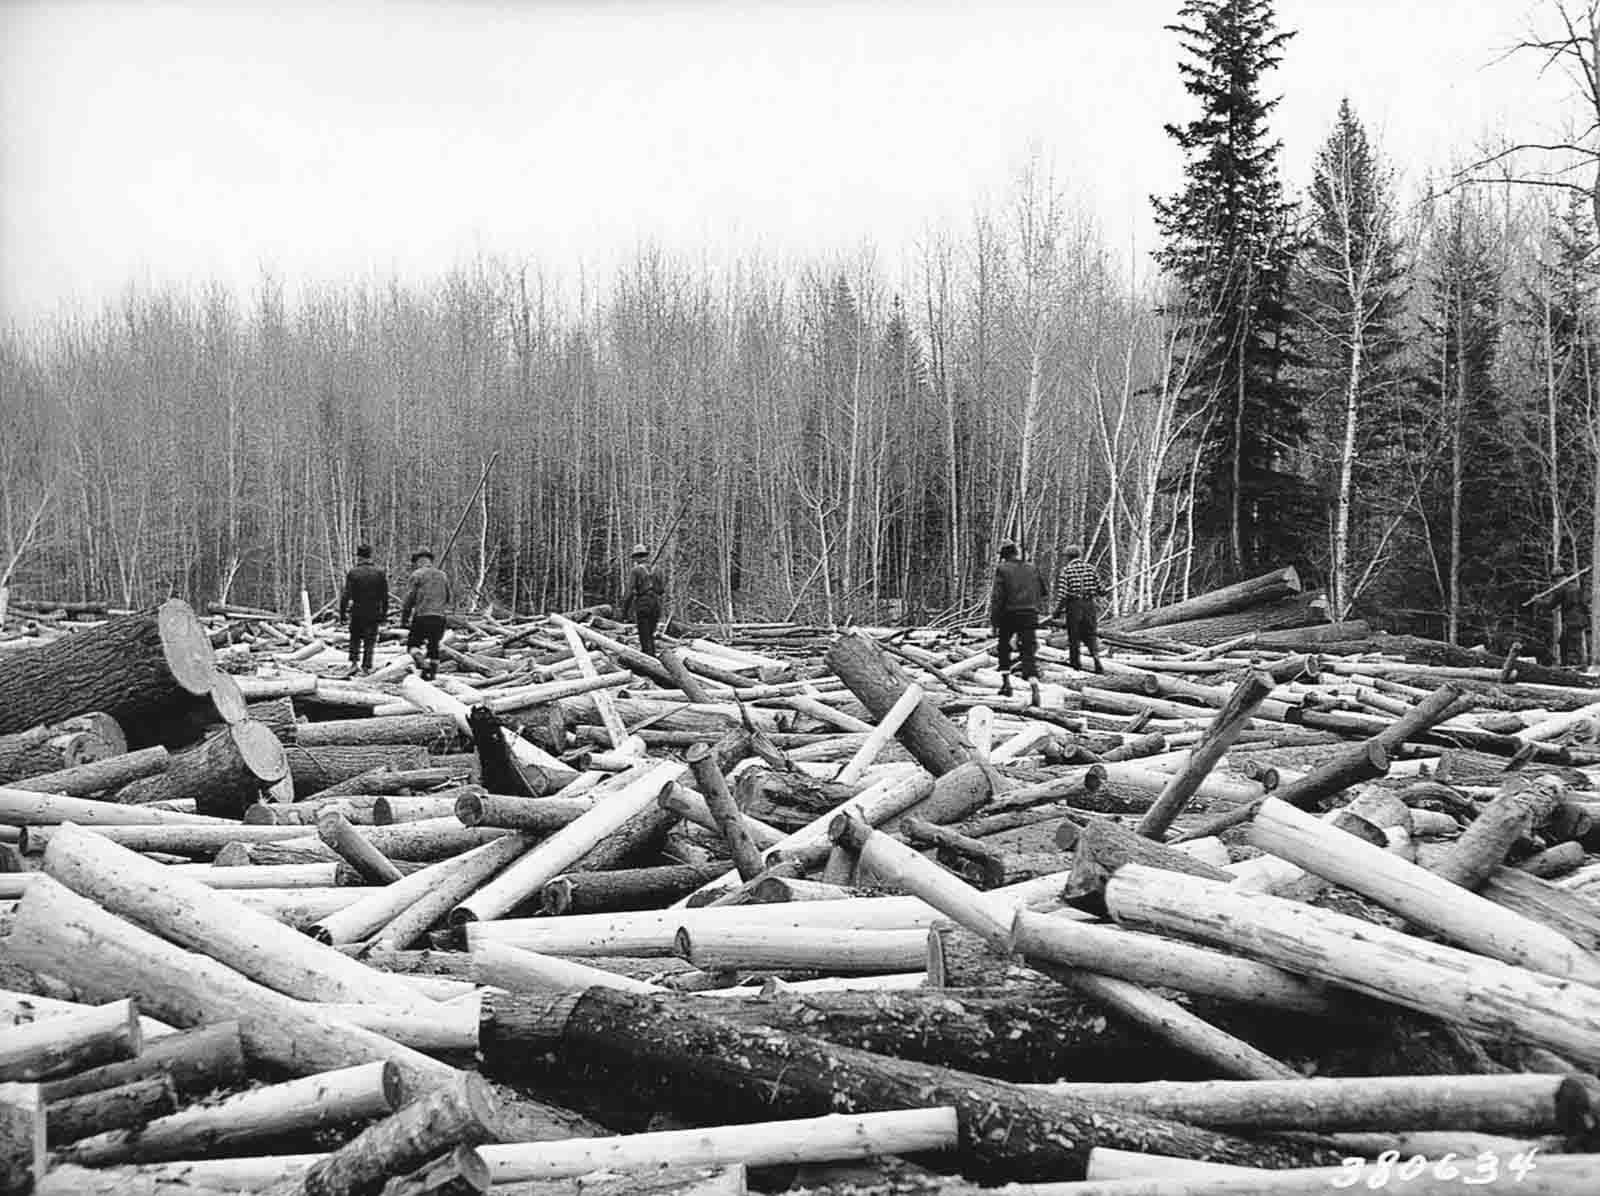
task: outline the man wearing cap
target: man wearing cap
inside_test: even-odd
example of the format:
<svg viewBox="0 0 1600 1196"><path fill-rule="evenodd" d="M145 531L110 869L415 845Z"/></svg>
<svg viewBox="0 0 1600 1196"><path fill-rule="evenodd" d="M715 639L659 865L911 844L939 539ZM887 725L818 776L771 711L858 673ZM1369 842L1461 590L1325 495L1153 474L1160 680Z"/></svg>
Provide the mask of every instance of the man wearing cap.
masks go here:
<svg viewBox="0 0 1600 1196"><path fill-rule="evenodd" d="M410 578L408 591L401 608L401 625L409 628L406 647L418 665L423 680L432 680L436 675L439 663L440 647L450 600L450 585L447 575L435 566L432 551L424 548L413 553L411 560L414 570ZM418 652L425 647L425 655Z"/></svg>
<svg viewBox="0 0 1600 1196"><path fill-rule="evenodd" d="M1068 635L1070 664L1073 669L1080 669L1080 644L1087 647L1093 660L1095 673L1104 673L1098 652L1096 599L1107 592L1098 570L1085 560L1082 547L1075 544L1064 549L1065 564L1058 573L1056 618L1063 621Z"/></svg>
<svg viewBox="0 0 1600 1196"><path fill-rule="evenodd" d="M1016 669L1017 676L1029 679L1037 677L1036 654L1039 612L1046 599L1046 587L1038 570L1032 563L1022 559L1015 543L1007 541L1001 547L990 599L989 618L998 638L997 652L998 666L1002 676L1001 695L1009 695L1013 638L1016 639L1020 659Z"/></svg>
<svg viewBox="0 0 1600 1196"><path fill-rule="evenodd" d="M635 618L641 650L648 655L655 655L654 635L659 621L666 584L664 572L649 562L650 551L644 543L635 544L631 553L632 563L621 602L621 612L624 618Z"/></svg>
<svg viewBox="0 0 1600 1196"><path fill-rule="evenodd" d="M389 598L386 572L372 564L372 547L363 543L356 550L356 563L347 573L339 604L339 622L349 619L349 658L352 671L359 669L368 673L372 670L375 645L380 626L387 615Z"/></svg>

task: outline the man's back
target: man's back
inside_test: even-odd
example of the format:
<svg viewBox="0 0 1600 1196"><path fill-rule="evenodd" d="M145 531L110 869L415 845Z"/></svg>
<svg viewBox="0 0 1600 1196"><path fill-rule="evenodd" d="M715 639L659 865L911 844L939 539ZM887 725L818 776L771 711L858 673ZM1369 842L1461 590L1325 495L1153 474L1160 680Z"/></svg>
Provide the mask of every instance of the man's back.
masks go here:
<svg viewBox="0 0 1600 1196"><path fill-rule="evenodd" d="M410 617L444 616L448 611L450 590L447 574L434 566L423 566L411 574L405 613Z"/></svg>
<svg viewBox="0 0 1600 1196"><path fill-rule="evenodd" d="M361 562L352 567L347 573L341 604L341 614L347 608L350 615L360 619L380 619L387 613L388 597L388 586L386 573L381 569L367 562Z"/></svg>
<svg viewBox="0 0 1600 1196"><path fill-rule="evenodd" d="M1058 574L1057 587L1057 600L1092 598L1104 593L1104 586L1097 570L1086 560L1079 558L1070 561L1062 567Z"/></svg>
<svg viewBox="0 0 1600 1196"><path fill-rule="evenodd" d="M994 594L994 604L998 612L1037 610L1044 599L1044 585L1038 570L1031 562L1019 559L1002 560L997 567Z"/></svg>

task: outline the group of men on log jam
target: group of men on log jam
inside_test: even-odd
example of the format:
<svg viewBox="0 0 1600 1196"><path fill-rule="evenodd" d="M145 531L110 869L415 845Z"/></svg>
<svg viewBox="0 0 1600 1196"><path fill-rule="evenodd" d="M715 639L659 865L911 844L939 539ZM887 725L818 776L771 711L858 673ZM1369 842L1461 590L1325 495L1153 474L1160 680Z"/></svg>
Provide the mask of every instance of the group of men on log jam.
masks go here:
<svg viewBox="0 0 1600 1196"><path fill-rule="evenodd" d="M422 547L411 555L412 570L400 612L400 626L408 631L406 647L424 680L435 678L453 590L448 575L436 565L433 551ZM354 565L347 571L339 602L338 620L349 627L349 660L352 673L371 673L378 632L387 618L390 598L387 573L373 563L372 546L363 543L356 549ZM622 598L622 615L636 619L642 652L654 656L654 640L668 584L664 570L651 562L649 548L639 543L632 548L632 564Z"/></svg>
<svg viewBox="0 0 1600 1196"><path fill-rule="evenodd" d="M989 621L998 638L997 657L1002 680L999 692L1003 696L1012 694L1011 675L1031 680L1037 677L1037 633L1041 611L1047 609L1049 590L1039 569L1021 555L1015 542L1007 541L1001 546L989 603ZM1071 668L1080 669L1080 647L1087 647L1097 673L1103 673L1097 634L1097 599L1109 592L1098 570L1085 559L1082 547L1075 544L1064 549L1064 563L1056 576L1056 605L1049 621L1066 628ZM1013 640L1018 660L1013 668Z"/></svg>

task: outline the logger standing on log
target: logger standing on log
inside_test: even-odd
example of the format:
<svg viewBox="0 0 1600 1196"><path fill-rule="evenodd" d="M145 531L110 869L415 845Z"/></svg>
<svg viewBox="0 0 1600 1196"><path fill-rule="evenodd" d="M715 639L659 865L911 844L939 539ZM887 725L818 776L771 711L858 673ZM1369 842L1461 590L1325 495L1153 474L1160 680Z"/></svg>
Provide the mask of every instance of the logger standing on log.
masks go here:
<svg viewBox="0 0 1600 1196"><path fill-rule="evenodd" d="M352 670L372 671L375 645L379 629L387 615L389 598L386 572L372 564L372 548L364 543L356 549L356 563L347 573L340 599L339 622L349 621L349 657Z"/></svg>
<svg viewBox="0 0 1600 1196"><path fill-rule="evenodd" d="M411 560L415 567L401 611L401 625L409 628L406 648L417 662L423 680L432 680L437 674L441 645L450 598L450 585L447 575L435 566L432 551L424 548L413 553ZM425 656L419 656L418 648L426 648Z"/></svg>
<svg viewBox="0 0 1600 1196"><path fill-rule="evenodd" d="M1080 644L1087 646L1093 660L1095 673L1104 673L1098 650L1097 625L1097 599L1108 592L1097 569L1085 560L1081 546L1072 544L1064 550L1065 563L1057 575L1057 606L1053 617L1063 622L1068 636L1070 665L1074 669L1081 669Z"/></svg>
<svg viewBox="0 0 1600 1196"><path fill-rule="evenodd" d="M635 618L641 651L647 655L655 655L654 637L661 613L666 581L663 571L649 561L649 549L642 542L634 546L631 553L632 563L621 602L621 611L624 618Z"/></svg>
<svg viewBox="0 0 1600 1196"><path fill-rule="evenodd" d="M1016 544L1009 541L1001 545L990 601L990 622L998 638L997 653L999 671L1002 675L1001 695L1010 695L1012 639L1016 638L1020 660L1015 671L1019 676L1029 680L1037 676L1036 654L1039 611L1047 598L1046 586L1037 568L1031 563L1021 558Z"/></svg>

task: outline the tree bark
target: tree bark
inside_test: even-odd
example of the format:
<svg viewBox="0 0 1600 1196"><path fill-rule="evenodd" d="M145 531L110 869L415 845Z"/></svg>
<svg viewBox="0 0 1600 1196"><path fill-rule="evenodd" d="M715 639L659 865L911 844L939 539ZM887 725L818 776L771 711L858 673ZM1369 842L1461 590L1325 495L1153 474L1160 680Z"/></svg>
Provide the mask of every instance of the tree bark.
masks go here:
<svg viewBox="0 0 1600 1196"><path fill-rule="evenodd" d="M47 1109L47 1134L49 1145L53 1148L98 1134L141 1127L150 1121L176 1112L180 1104L180 1095L172 1080L164 1074L157 1073L113 1087L99 1089L51 1102Z"/></svg>
<svg viewBox="0 0 1600 1196"><path fill-rule="evenodd" d="M837 638L825 654L826 665L840 677L875 719L886 717L910 681L868 636L851 632ZM925 698L902 725L896 737L919 763L937 778L970 761L974 752L961 731L941 713L931 699Z"/></svg>
<svg viewBox="0 0 1600 1196"><path fill-rule="evenodd" d="M63 720L55 724L0 736L0 785L45 773L50 773L123 754L127 751L126 738L120 726L111 716L101 713L90 713Z"/></svg>
<svg viewBox="0 0 1600 1196"><path fill-rule="evenodd" d="M1115 631L1133 631L1219 615L1299 593L1302 587L1296 569L1290 566L1272 572L1198 595L1185 601L1123 616L1106 622L1107 629Z"/></svg>
<svg viewBox="0 0 1600 1196"><path fill-rule="evenodd" d="M164 772L124 786L115 797L123 804L148 804L153 802L195 800L197 812L214 817L241 818L246 807L260 800L264 789L288 775L289 766L284 747L268 728L248 720L227 726L195 746L172 755Z"/></svg>
<svg viewBox="0 0 1600 1196"><path fill-rule="evenodd" d="M160 1074L170 1079L180 1097L197 1097L214 1089L239 1087L246 1081L246 1066L237 1022L219 1022L190 1031L163 1035L148 1040L138 1056L47 1081L40 1087L45 1100L51 1104L104 1089L123 1086Z"/></svg>
<svg viewBox="0 0 1600 1196"><path fill-rule="evenodd" d="M120 1000L99 1007L0 1030L0 1082L31 1082L137 1056L142 1042L137 1009L133 1001Z"/></svg>

